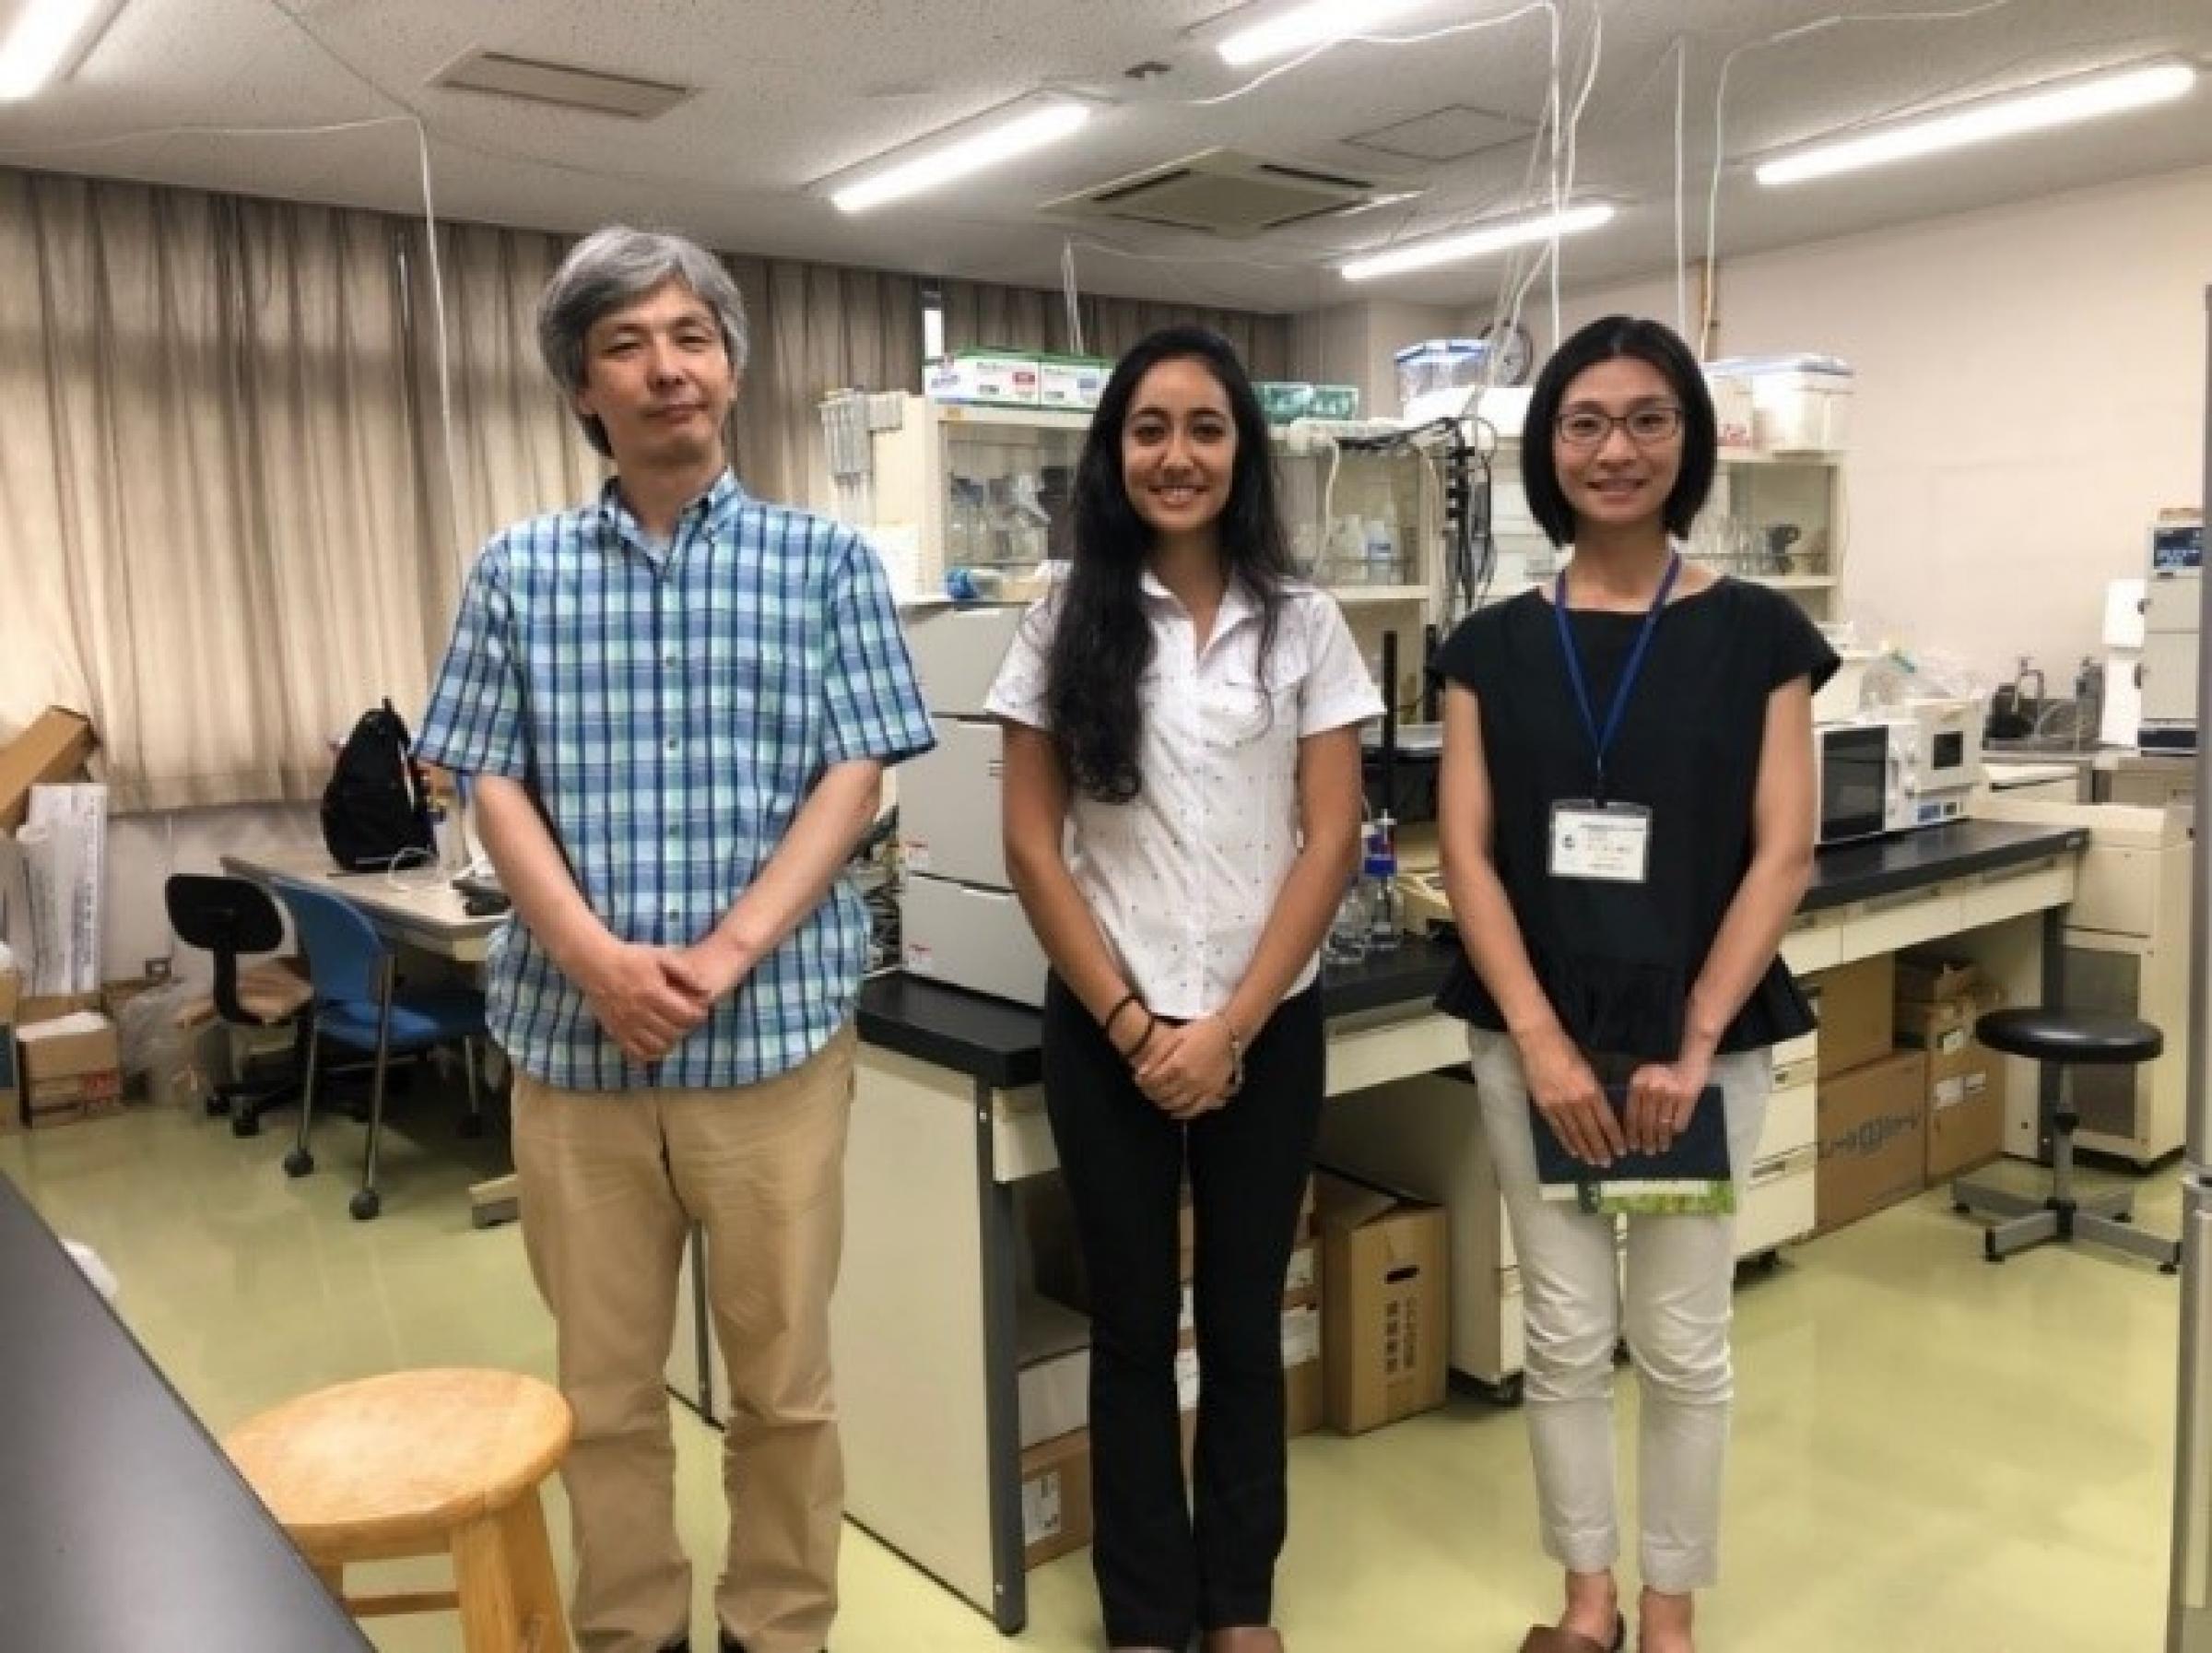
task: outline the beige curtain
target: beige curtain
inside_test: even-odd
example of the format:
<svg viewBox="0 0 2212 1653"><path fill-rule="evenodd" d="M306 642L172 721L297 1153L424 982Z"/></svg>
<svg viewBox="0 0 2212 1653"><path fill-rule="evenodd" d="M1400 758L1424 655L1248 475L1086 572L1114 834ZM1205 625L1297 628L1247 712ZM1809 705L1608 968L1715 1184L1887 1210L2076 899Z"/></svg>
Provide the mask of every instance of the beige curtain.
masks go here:
<svg viewBox="0 0 2212 1653"><path fill-rule="evenodd" d="M827 510L833 503L818 404L828 392L841 388L919 391L922 361L920 292L915 277L900 274L738 256L725 258L744 298L750 325L750 361L735 409L734 468L747 490L759 497Z"/></svg>
<svg viewBox="0 0 2212 1653"><path fill-rule="evenodd" d="M101 733L118 810L316 797L329 773L329 739L382 695L417 715L451 622L461 577L483 539L502 524L585 498L605 473L543 375L532 331L535 299L570 242L531 231L441 225L437 269L445 319L442 364L429 244L419 221L371 213L0 170L0 403L11 410L0 449L0 737L54 702L85 708ZM754 346L733 432L738 475L763 498L827 503L818 398L838 385L919 386L919 300L911 277L735 258Z"/></svg>
<svg viewBox="0 0 2212 1653"><path fill-rule="evenodd" d="M1288 316L1119 298L1078 295L1077 309L1085 353L1112 359L1151 332L1165 325L1195 323L1220 332L1237 350L1249 373L1258 380L1288 377L1290 360L1290 322ZM946 348L994 348L1068 352L1074 348L1064 293L948 279L941 284Z"/></svg>
<svg viewBox="0 0 2212 1653"><path fill-rule="evenodd" d="M369 215L37 175L0 173L0 395L15 413L0 454L0 588L28 594L12 611L4 702L18 722L45 698L74 702L91 714L106 749L118 809L309 796L329 768L323 742L378 693L407 694L425 671L417 464L399 361L406 323L386 219ZM28 671L11 664L24 629L35 641Z"/></svg>

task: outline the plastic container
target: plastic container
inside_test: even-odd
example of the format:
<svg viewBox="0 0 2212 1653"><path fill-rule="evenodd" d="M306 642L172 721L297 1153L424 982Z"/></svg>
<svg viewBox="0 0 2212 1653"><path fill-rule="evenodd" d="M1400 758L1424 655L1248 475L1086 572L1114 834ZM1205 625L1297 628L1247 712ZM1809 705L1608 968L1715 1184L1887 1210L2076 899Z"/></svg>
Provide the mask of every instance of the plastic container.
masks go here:
<svg viewBox="0 0 2212 1653"><path fill-rule="evenodd" d="M1304 382L1255 382L1254 389L1269 424L1285 425L1312 414L1315 386Z"/></svg>
<svg viewBox="0 0 2212 1653"><path fill-rule="evenodd" d="M1815 355L1783 355L1726 359L1707 364L1708 381L1748 383L1753 407L1754 446L1769 453L1835 453L1848 446L1850 414L1854 386L1853 369L1837 358Z"/></svg>
<svg viewBox="0 0 2212 1653"><path fill-rule="evenodd" d="M1400 348L1394 355L1401 415L1411 417L1410 407L1417 397L1437 391L1466 390L1481 383L1486 370L1489 348L1486 342L1473 337L1429 339Z"/></svg>
<svg viewBox="0 0 2212 1653"><path fill-rule="evenodd" d="M1348 883L1324 941L1324 960L1331 964L1359 963L1367 957L1371 918L1366 880L1357 877Z"/></svg>
<svg viewBox="0 0 2212 1653"><path fill-rule="evenodd" d="M1357 386L1330 384L1312 385L1309 416L1316 419L1335 420L1352 420L1359 418L1359 392Z"/></svg>
<svg viewBox="0 0 2212 1653"><path fill-rule="evenodd" d="M1395 880L1396 869L1394 852L1386 847L1368 854L1361 880L1368 927L1367 949L1370 953L1392 950L1398 945L1402 936L1400 898Z"/></svg>
<svg viewBox="0 0 2212 1653"><path fill-rule="evenodd" d="M1036 406L1040 398L1040 362L1036 355L1005 351L977 349L958 351L931 366L925 377L925 393L932 401Z"/></svg>

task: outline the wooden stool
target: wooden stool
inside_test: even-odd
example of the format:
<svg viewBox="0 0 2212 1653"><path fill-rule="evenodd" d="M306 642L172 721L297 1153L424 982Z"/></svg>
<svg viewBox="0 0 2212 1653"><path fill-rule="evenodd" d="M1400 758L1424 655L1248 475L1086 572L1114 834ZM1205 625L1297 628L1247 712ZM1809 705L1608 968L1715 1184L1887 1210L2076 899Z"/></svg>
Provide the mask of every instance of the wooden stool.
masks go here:
<svg viewBox="0 0 2212 1653"><path fill-rule="evenodd" d="M228 1436L226 1451L330 1588L355 1618L458 1609L465 1653L569 1653L571 1648L537 1489L565 1457L574 1429L571 1408L557 1391L535 1378L500 1371L451 1369L396 1373L315 1391L251 1419ZM456 1590L347 1598L343 1569L350 1564L441 1554L453 1557Z"/></svg>

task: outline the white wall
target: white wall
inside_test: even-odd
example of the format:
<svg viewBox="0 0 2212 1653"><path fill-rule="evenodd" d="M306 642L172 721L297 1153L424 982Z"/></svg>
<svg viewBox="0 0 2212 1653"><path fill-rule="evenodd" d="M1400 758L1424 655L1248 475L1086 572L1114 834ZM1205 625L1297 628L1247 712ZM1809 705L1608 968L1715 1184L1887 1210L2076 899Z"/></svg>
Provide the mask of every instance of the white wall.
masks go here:
<svg viewBox="0 0 2212 1653"><path fill-rule="evenodd" d="M1354 384L1360 389L1362 417L1395 417L1398 405L1394 353L1398 348L1428 338L1451 336L1457 331L1455 313L1445 307L1376 301L1353 302L1292 317L1291 376L1314 383Z"/></svg>
<svg viewBox="0 0 2212 1653"><path fill-rule="evenodd" d="M1990 677L2009 679L2019 655L2033 655L2059 693L2081 655L2097 654L2105 582L2142 572L2150 522L2160 507L2200 502L2205 455L2206 288L2212 283L2212 168L2183 172L1743 259L1722 266L1714 355L1811 349L1841 356L1856 368L1843 610L1869 631L1962 655ZM1567 328L1618 309L1673 319L1674 284L1667 277L1572 298L1561 319ZM1880 187L1872 178L1828 187Z"/></svg>

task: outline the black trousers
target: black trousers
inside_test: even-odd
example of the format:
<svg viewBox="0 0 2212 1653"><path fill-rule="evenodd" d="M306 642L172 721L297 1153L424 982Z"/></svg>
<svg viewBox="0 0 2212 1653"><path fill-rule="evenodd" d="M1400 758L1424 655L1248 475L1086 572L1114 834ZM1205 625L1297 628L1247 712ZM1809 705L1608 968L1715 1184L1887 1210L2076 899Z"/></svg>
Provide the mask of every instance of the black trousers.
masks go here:
<svg viewBox="0 0 2212 1653"><path fill-rule="evenodd" d="M1287 1529L1280 1305L1301 1194L1310 1169L1324 1091L1324 1031L1318 986L1283 1002L1247 1053L1241 1093L1187 1128L1170 1119L1140 1092L1129 1069L1074 995L1055 977L1049 985L1041 1028L1044 1096L1091 1285L1093 1330L1090 1386L1095 1568L1109 1643L1181 1648L1199 1631L1270 1622L1274 1569ZM1195 1210L1194 1310L1201 1387L1193 1490L1183 1482L1174 1367L1180 1311L1177 1210L1186 1162Z"/></svg>

